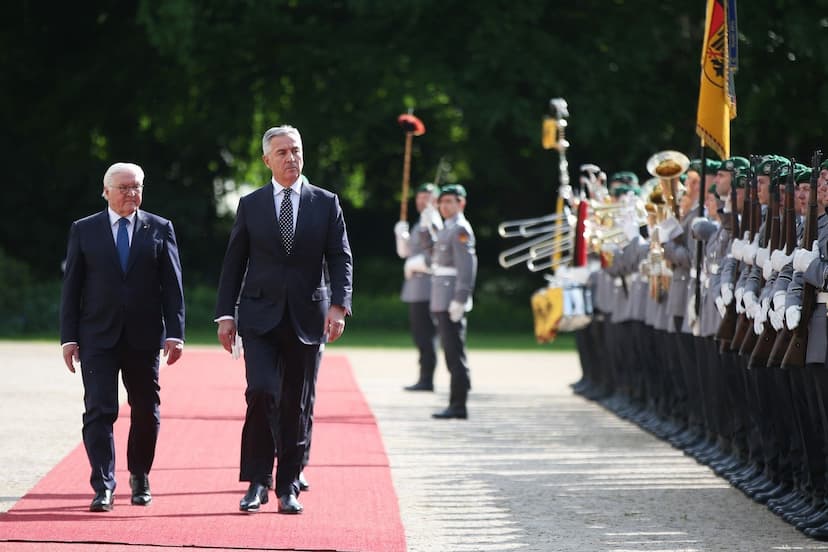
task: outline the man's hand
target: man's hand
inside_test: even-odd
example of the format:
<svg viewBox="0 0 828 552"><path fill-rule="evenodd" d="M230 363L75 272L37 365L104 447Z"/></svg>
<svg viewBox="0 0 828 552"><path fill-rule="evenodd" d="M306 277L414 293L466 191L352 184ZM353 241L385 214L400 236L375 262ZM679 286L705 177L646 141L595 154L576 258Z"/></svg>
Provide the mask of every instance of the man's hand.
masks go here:
<svg viewBox="0 0 828 552"><path fill-rule="evenodd" d="M785 321L787 326L789 330L795 329L799 324L801 316L801 306L795 305L786 308L785 313Z"/></svg>
<svg viewBox="0 0 828 552"><path fill-rule="evenodd" d="M793 265L794 270L798 272L805 272L808 268L812 261L819 258L819 248L818 241L814 240L811 249L797 249L794 254Z"/></svg>
<svg viewBox="0 0 828 552"><path fill-rule="evenodd" d="M228 353L232 353L232 345L235 339L236 331L236 325L234 320L230 318L218 321L218 326L217 333L219 341L222 346Z"/></svg>
<svg viewBox="0 0 828 552"><path fill-rule="evenodd" d="M465 304L458 301L452 300L448 308L449 315L451 322L459 322L463 317L465 313Z"/></svg>
<svg viewBox="0 0 828 552"><path fill-rule="evenodd" d="M721 285L721 290L720 292L723 303L726 306L730 304L734 297L733 292L733 283L725 283Z"/></svg>
<svg viewBox="0 0 828 552"><path fill-rule="evenodd" d="M169 339L165 341L164 352L164 357L165 355L167 365L173 365L182 355L184 346L182 342Z"/></svg>
<svg viewBox="0 0 828 552"><path fill-rule="evenodd" d="M328 337L327 341L330 343L336 341L343 334L345 327L345 319L346 311L342 306L336 305L331 305L325 320L325 326Z"/></svg>
<svg viewBox="0 0 828 552"><path fill-rule="evenodd" d="M76 371L74 363L76 362L79 363L79 348L78 344L74 343L67 343L62 348L62 353L64 361L69 371L73 373Z"/></svg>
<svg viewBox="0 0 828 552"><path fill-rule="evenodd" d="M791 262L793 258L793 255L786 255L784 251L778 249L773 252L771 256L771 261L773 270L777 272L781 272L783 270L784 266Z"/></svg>
<svg viewBox="0 0 828 552"><path fill-rule="evenodd" d="M419 255L414 255L407 258L404 264L404 275L406 279L410 279L415 272L429 273L429 268L426 263L424 254L417 254Z"/></svg>

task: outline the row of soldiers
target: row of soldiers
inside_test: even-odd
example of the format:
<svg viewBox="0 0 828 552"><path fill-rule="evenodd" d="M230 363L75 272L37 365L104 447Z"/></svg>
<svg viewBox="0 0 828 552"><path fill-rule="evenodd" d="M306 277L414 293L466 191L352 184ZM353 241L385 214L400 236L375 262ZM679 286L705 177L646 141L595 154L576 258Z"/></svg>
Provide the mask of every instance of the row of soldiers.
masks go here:
<svg viewBox="0 0 828 552"><path fill-rule="evenodd" d="M809 167L777 155L691 163L675 196L676 213L658 220L658 203L668 189L649 194L648 225L625 231L628 241L614 246L604 243L604 267L591 273L587 285L595 307L591 324L575 334L584 376L574 387L577 392L604 405L672 443L710 467L756 501L763 504L811 537L828 540L828 369L826 365L826 311L828 268L828 162L820 162L817 152ZM634 173L615 173L604 191L614 201L627 201L639 188ZM653 266L663 259L663 269ZM705 194L702 211L699 195Z"/></svg>

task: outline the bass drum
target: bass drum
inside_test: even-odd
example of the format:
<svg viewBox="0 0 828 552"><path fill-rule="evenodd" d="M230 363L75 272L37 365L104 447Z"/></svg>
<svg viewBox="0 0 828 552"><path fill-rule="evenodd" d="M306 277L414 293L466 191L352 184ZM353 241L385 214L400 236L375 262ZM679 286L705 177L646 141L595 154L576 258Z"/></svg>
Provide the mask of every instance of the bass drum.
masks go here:
<svg viewBox="0 0 828 552"><path fill-rule="evenodd" d="M554 340L559 331L570 332L583 328L590 323L592 312L592 301L589 289L579 285L569 285L567 286L551 286L536 291L532 296L531 301L534 318L534 325L536 340L540 343L546 343Z"/></svg>

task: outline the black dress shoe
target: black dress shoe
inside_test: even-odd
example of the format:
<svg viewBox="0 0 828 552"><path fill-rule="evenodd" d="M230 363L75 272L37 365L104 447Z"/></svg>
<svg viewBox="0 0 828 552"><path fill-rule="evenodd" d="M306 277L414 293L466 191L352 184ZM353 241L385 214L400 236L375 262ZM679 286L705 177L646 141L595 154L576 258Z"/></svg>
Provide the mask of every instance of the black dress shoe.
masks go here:
<svg viewBox="0 0 828 552"><path fill-rule="evenodd" d="M97 491L89 509L92 512L107 512L112 510L114 504L113 491L109 489L106 489L101 491Z"/></svg>
<svg viewBox="0 0 828 552"><path fill-rule="evenodd" d="M259 483L251 483L246 493L239 503L239 510L245 512L258 512L262 504L267 504L269 499L267 486Z"/></svg>
<svg viewBox="0 0 828 552"><path fill-rule="evenodd" d="M436 419L467 419L467 411L465 407L450 407L438 412L433 413L432 417Z"/></svg>
<svg viewBox="0 0 828 552"><path fill-rule="evenodd" d="M310 485L308 481L305 477L303 472L300 472L298 479L298 482L300 491L307 491L310 489Z"/></svg>
<svg viewBox="0 0 828 552"><path fill-rule="evenodd" d="M433 391L434 389L433 384L422 382L418 382L414 384L404 387L404 390L409 391Z"/></svg>
<svg viewBox="0 0 828 552"><path fill-rule="evenodd" d="M303 507L294 494L286 494L278 497L278 512L284 514L299 514L303 512Z"/></svg>
<svg viewBox="0 0 828 552"><path fill-rule="evenodd" d="M129 481L131 490L132 491L131 502L134 505L146 506L150 504L152 500L149 484L148 476L132 474Z"/></svg>

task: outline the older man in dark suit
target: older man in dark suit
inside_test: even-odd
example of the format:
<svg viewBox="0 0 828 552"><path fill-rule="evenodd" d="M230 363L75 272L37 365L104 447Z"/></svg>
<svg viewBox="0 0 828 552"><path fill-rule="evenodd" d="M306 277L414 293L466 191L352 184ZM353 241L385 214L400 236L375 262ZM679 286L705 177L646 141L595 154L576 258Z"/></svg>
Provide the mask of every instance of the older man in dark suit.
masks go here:
<svg viewBox="0 0 828 552"><path fill-rule="evenodd" d="M152 501L148 477L153 461L160 422L159 407L159 352L162 347L168 364L174 364L182 354L184 334L184 302L181 270L175 233L171 221L139 209L142 198L144 171L133 163L115 163L107 170L103 179L103 196L109 205L105 210L74 222L70 229L61 301L60 330L64 362L72 373L80 362L84 388L83 439L92 470L90 483L96 493L89 510L96 512L112 510L116 482L113 425L118 415L118 372L122 375L131 408L127 455L133 505L147 505Z"/></svg>
<svg viewBox="0 0 828 552"><path fill-rule="evenodd" d="M263 161L272 173L271 183L241 198L225 255L219 284L216 314L219 342L230 353L236 334L234 308L238 299L238 332L243 337L247 385L246 394L247 410L242 434L240 480L251 483L240 503L240 511L255 512L268 501L268 489L273 483L274 447L278 458L275 486L279 513L298 514L304 509L297 499L300 489L299 476L308 446L319 344L337 340L344 331L346 315L350 315L352 288L352 259L343 215L337 195L312 185L302 174L303 154L300 132L290 125L270 128L263 136ZM330 292L323 275L324 263L328 266Z"/></svg>

